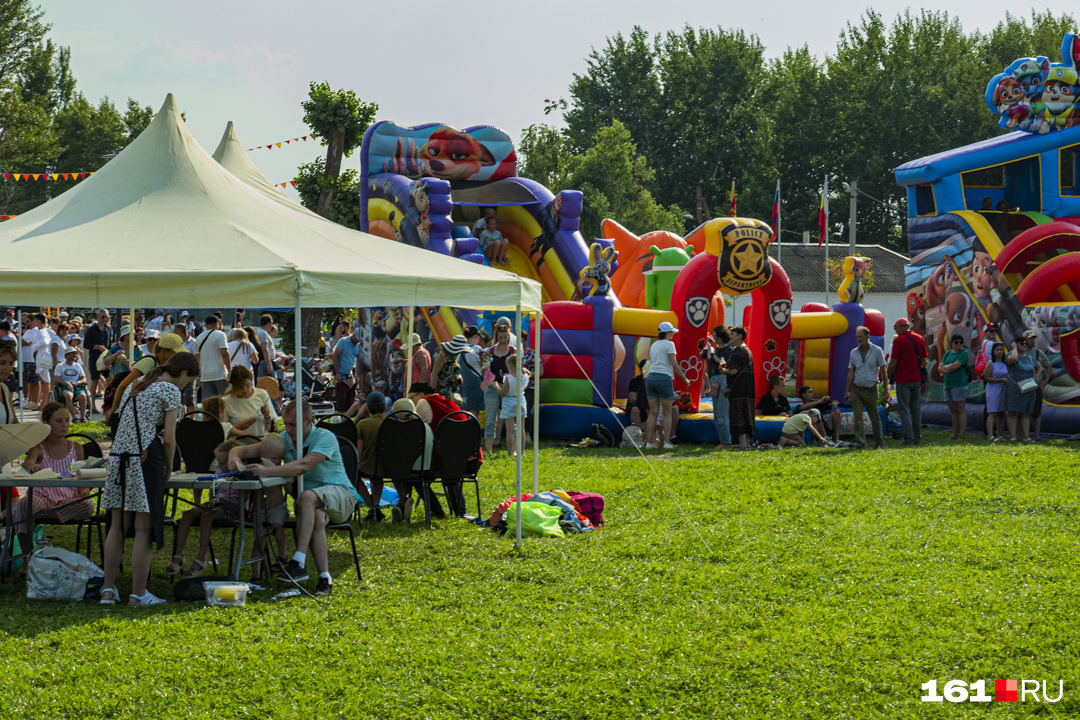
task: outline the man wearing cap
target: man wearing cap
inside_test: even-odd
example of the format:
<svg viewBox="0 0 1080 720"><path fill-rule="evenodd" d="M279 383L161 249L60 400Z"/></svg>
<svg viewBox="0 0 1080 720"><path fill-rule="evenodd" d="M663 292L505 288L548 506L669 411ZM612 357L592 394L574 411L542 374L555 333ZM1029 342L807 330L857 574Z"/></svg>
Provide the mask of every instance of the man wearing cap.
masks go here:
<svg viewBox="0 0 1080 720"><path fill-rule="evenodd" d="M778 447L782 448L788 446L805 447L804 433L809 430L817 441L825 445L829 445L827 439L815 428L815 423L821 423L821 412L816 409L809 409L795 414L788 418L783 425L781 436L778 442Z"/></svg>
<svg viewBox="0 0 1080 720"><path fill-rule="evenodd" d="M881 449L883 441L882 425L878 405L878 382L885 382L883 369L887 366L882 349L870 343L870 332L864 325L856 328L857 347L850 352L845 394L845 402L850 402L853 409L855 443L860 448L866 448L866 437L864 417L864 411L868 411L873 429L874 448ZM888 400L889 396L887 388L883 399Z"/></svg>
<svg viewBox="0 0 1080 720"><path fill-rule="evenodd" d="M386 402L385 395L377 390L367 394L365 404L369 415L356 423L358 436L357 447L360 457L359 470L362 476L371 477L376 473L376 441L380 427L385 418ZM363 521L372 522L380 522L385 519L381 510L376 506L381 498L383 484L372 481L372 488L370 494L363 483L358 483L358 489L369 510ZM378 497L373 504L372 496Z"/></svg>
<svg viewBox="0 0 1080 720"><path fill-rule="evenodd" d="M895 385L895 392L899 408L903 433L903 441L905 445L919 445L921 441L921 414L922 394L927 391L927 373L926 369L927 351L922 337L910 331L910 324L906 317L902 317L894 323L894 329L897 335L892 344L887 373Z"/></svg>
<svg viewBox="0 0 1080 720"><path fill-rule="evenodd" d="M188 335L193 337L197 328L196 325L188 311L185 310L181 312L180 319L180 323L183 324Z"/></svg>
<svg viewBox="0 0 1080 720"><path fill-rule="evenodd" d="M1021 336L1028 340L1028 353L1034 356L1038 367L1043 368L1033 377L1037 383L1036 395L1034 407L1031 413L1031 426L1032 435L1036 441L1041 440L1041 412L1043 405L1043 391L1051 378L1052 370L1052 365L1048 356L1038 345L1038 336L1034 330L1028 329Z"/></svg>
<svg viewBox="0 0 1080 720"><path fill-rule="evenodd" d="M210 314L206 319L204 325L206 330L196 342L196 354L200 362L200 383L202 390L201 399L222 396L227 388L227 379L231 371L231 360L227 346L227 336L220 330L221 320L217 315Z"/></svg>
<svg viewBox="0 0 1080 720"><path fill-rule="evenodd" d="M355 333L351 333L339 339L332 352L332 368L335 380L335 410L342 413L349 408L353 403L355 395L355 383L353 377L353 372L359 350L360 343Z"/></svg>
<svg viewBox="0 0 1080 720"><path fill-rule="evenodd" d="M81 363L77 362L79 351L77 347L69 346L64 350L64 361L53 369L53 382L59 389L73 421L85 422L87 414L87 398L85 374Z"/></svg>

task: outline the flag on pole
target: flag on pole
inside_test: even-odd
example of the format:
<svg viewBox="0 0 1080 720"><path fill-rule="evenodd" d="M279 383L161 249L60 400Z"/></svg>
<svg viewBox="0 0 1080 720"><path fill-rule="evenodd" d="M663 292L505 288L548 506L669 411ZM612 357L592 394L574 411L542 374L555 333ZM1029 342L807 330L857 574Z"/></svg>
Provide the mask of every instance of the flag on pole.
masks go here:
<svg viewBox="0 0 1080 720"><path fill-rule="evenodd" d="M728 213L728 217L735 217L737 213L736 210L736 200L735 183L733 179L730 194L730 201Z"/></svg>
<svg viewBox="0 0 1080 720"><path fill-rule="evenodd" d="M829 209L827 196L828 190L827 175L824 182L819 213L819 243L818 248L827 239L827 226Z"/></svg>
<svg viewBox="0 0 1080 720"><path fill-rule="evenodd" d="M772 222L771 224L774 235L773 242L779 242L779 229L780 207L780 181L778 178L773 204L771 218Z"/></svg>

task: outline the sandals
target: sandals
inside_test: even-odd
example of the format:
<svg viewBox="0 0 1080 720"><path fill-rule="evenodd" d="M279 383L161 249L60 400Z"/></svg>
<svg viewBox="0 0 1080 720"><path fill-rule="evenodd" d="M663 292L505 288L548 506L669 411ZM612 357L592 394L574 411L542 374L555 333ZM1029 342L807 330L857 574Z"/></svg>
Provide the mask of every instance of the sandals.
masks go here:
<svg viewBox="0 0 1080 720"><path fill-rule="evenodd" d="M270 565L270 572L272 576L276 575L281 572L287 563L287 559L282 556L278 556L276 561Z"/></svg>
<svg viewBox="0 0 1080 720"><path fill-rule="evenodd" d="M190 568L181 575L185 579L189 579L197 577L205 572L209 566L204 560L194 559Z"/></svg>
<svg viewBox="0 0 1080 720"><path fill-rule="evenodd" d="M165 570L165 574L168 576L174 576L180 573L185 568L186 562L184 557L179 555L173 555L173 561ZM177 558L179 558L179 562L177 562Z"/></svg>
<svg viewBox="0 0 1080 720"><path fill-rule="evenodd" d="M119 595L118 590L114 587L110 588L105 588L100 591L99 604L106 605L114 605Z"/></svg>
<svg viewBox="0 0 1080 720"><path fill-rule="evenodd" d="M165 604L166 600L154 595L147 590L140 596L133 594L129 595L128 607L144 607Z"/></svg>

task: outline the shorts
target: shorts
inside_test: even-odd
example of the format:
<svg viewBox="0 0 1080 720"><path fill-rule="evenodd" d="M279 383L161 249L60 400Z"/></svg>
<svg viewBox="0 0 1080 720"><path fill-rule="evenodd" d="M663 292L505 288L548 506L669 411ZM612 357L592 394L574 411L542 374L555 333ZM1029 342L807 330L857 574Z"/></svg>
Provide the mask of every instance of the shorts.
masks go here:
<svg viewBox="0 0 1080 720"><path fill-rule="evenodd" d="M223 515L232 523L239 525L242 518L239 505L230 501L215 497L209 500L203 507L209 510L214 510L219 514Z"/></svg>
<svg viewBox="0 0 1080 720"><path fill-rule="evenodd" d="M673 377L660 373L650 373L646 377L645 384L646 395L648 399L674 400L675 396L673 386Z"/></svg>
<svg viewBox="0 0 1080 720"><path fill-rule="evenodd" d="M108 370L103 371L97 370L97 360L102 355L101 351L92 351L90 352L88 364L89 376L91 380L97 380L102 377L108 377Z"/></svg>
<svg viewBox="0 0 1080 720"><path fill-rule="evenodd" d="M323 508L332 524L338 524L346 521L354 511L356 504L355 497L348 487L342 485L329 484L308 488L317 495L323 504Z"/></svg>
<svg viewBox="0 0 1080 720"><path fill-rule="evenodd" d="M946 401L961 402L965 402L967 395L967 386L960 386L956 387L944 387L944 397Z"/></svg>
<svg viewBox="0 0 1080 720"><path fill-rule="evenodd" d="M287 503L283 502L273 507L269 508L262 507L261 511L256 519L256 524L260 526L273 525L283 525L289 517Z"/></svg>
<svg viewBox="0 0 1080 720"><path fill-rule="evenodd" d="M87 395L88 393L87 389L85 385L76 385L73 389L61 388L62 393L72 393L72 397L75 398L81 395Z"/></svg>
<svg viewBox="0 0 1080 720"><path fill-rule="evenodd" d="M224 379L208 381L204 380L200 380L202 391L202 401L212 397L218 397L223 396L228 386L228 381Z"/></svg>
<svg viewBox="0 0 1080 720"><path fill-rule="evenodd" d="M24 371L26 379L28 385L36 385L40 383L40 379L36 367L36 363L32 362L26 362L24 365Z"/></svg>
<svg viewBox="0 0 1080 720"><path fill-rule="evenodd" d="M799 444L805 444L805 439L802 434L788 433L782 433L782 437L791 442Z"/></svg>

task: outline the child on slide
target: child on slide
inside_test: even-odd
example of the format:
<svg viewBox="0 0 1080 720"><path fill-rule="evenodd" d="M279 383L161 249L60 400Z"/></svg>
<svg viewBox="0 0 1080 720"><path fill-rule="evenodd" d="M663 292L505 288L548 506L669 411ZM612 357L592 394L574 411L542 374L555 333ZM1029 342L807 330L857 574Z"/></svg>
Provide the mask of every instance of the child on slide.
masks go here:
<svg viewBox="0 0 1080 720"><path fill-rule="evenodd" d="M506 265L508 261L507 254L509 243L498 230L498 222L496 216L487 216L486 221L486 229L480 234L480 245L484 253L492 264Z"/></svg>

